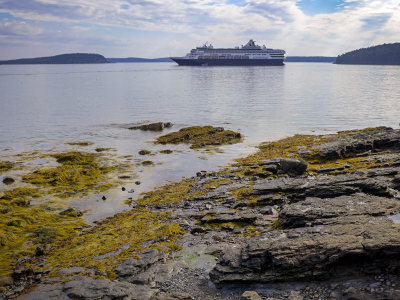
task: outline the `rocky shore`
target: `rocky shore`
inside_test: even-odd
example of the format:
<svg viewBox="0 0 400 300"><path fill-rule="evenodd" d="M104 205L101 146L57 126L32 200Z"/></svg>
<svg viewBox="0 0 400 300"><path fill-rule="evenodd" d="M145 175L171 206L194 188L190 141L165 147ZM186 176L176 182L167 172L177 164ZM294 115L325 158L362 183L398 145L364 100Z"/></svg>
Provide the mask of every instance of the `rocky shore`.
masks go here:
<svg viewBox="0 0 400 300"><path fill-rule="evenodd" d="M113 279L98 269L71 264L68 268L60 269L56 277L52 268L46 269L47 257L29 258L18 264L12 277L0 280L0 285L13 284L1 295L1 299L71 299L183 299L373 299L400 299L400 131L389 128L376 128L359 131L342 132L336 135L299 137L262 145L257 155L240 160L234 165L219 172L198 172L190 181L189 189L175 201L166 201L170 194L157 192L159 201L149 201L149 195L132 202L133 208L168 213L168 223L178 225L183 232L175 242L178 246L174 252L165 246L172 238L172 233L142 243L139 251L121 260L117 256L129 246L101 257L88 257L89 260L108 259L117 263L113 270Z"/></svg>

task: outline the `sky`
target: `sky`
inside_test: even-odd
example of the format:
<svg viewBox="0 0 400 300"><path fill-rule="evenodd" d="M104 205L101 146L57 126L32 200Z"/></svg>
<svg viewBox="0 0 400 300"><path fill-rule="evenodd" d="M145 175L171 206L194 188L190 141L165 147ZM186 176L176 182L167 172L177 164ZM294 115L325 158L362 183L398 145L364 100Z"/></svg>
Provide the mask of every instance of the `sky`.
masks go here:
<svg viewBox="0 0 400 300"><path fill-rule="evenodd" d="M126 57L158 58L172 56L183 56L192 49L207 42L211 43L215 48L240 46L253 39L260 45L265 45L269 48L284 49L287 56L336 56L349 51L385 43L400 42L400 0L152 0L0 0L0 60L48 56L66 53L98 53L108 58L115 57L119 58Z"/></svg>

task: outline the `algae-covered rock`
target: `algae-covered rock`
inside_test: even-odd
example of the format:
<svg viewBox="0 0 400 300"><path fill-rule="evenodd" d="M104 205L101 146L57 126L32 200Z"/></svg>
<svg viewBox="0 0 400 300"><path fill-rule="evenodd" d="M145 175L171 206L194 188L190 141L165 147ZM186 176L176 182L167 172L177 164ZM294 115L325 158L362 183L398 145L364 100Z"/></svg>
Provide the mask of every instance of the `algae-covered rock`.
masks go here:
<svg viewBox="0 0 400 300"><path fill-rule="evenodd" d="M144 149L143 149L138 152L140 156L141 155L146 155L151 154L151 151Z"/></svg>
<svg viewBox="0 0 400 300"><path fill-rule="evenodd" d="M161 131L165 128L168 128L172 126L172 123L168 122L167 123L159 122L158 123L144 124L144 125L129 127L129 129L134 130L141 129L139 130L150 131Z"/></svg>
<svg viewBox="0 0 400 300"><path fill-rule="evenodd" d="M13 184L15 181L15 179L10 177L6 177L3 179L3 183L7 185Z"/></svg>
<svg viewBox="0 0 400 300"><path fill-rule="evenodd" d="M14 166L12 162L4 161L0 161L0 172L7 171L13 168L13 166Z"/></svg>
<svg viewBox="0 0 400 300"><path fill-rule="evenodd" d="M204 147L207 145L219 145L237 143L241 141L241 134L230 130L226 130L222 127L202 126L193 126L180 129L178 132L174 132L166 135L161 136L157 138L157 143L164 144L175 144L186 143L191 144L192 149Z"/></svg>

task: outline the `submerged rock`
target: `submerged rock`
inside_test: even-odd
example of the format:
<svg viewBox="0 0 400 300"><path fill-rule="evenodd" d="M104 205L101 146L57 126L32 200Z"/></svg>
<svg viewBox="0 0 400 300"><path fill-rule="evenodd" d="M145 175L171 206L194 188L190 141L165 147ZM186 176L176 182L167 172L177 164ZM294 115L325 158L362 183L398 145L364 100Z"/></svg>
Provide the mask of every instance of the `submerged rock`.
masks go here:
<svg viewBox="0 0 400 300"><path fill-rule="evenodd" d="M134 130L138 129L146 131L161 131L165 128L168 128L172 126L172 123L168 122L167 123L159 122L157 123L145 124L143 125L130 127L129 129Z"/></svg>

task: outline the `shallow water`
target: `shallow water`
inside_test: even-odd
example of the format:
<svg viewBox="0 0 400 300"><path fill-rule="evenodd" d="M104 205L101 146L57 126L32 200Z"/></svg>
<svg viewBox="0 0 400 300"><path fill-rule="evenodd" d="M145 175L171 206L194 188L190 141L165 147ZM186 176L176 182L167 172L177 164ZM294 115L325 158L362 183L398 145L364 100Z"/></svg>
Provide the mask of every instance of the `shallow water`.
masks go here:
<svg viewBox="0 0 400 300"><path fill-rule="evenodd" d="M144 158L137 153L141 148L156 152L163 148L176 151L171 155L161 154L145 158L155 162L155 166L143 168L136 167L131 173L143 184L126 188L135 188L135 195L144 190L148 190L168 180L177 180L184 176L190 177L200 170L211 170L227 163L232 159L253 152L254 146L263 141L274 140L297 133L329 133L341 130L379 126L397 127L399 122L398 115L400 108L400 66L364 66L336 65L324 63L288 63L282 67L180 67L173 63L123 63L117 64L82 65L32 65L0 66L0 156L26 151L75 148L64 143L75 141L91 141L96 144L81 149L93 150L97 147L113 147L118 155L133 155L133 160ZM185 145L155 146L151 143L160 133L126 130L129 125L160 121L173 123L174 127L164 130L163 134L191 125L214 125L241 132L245 137L245 143L221 147L219 151L192 151ZM78 205L93 208L89 221L112 214L124 208L120 203L127 195L117 191L108 194L108 202L99 201L102 195L94 195Z"/></svg>

